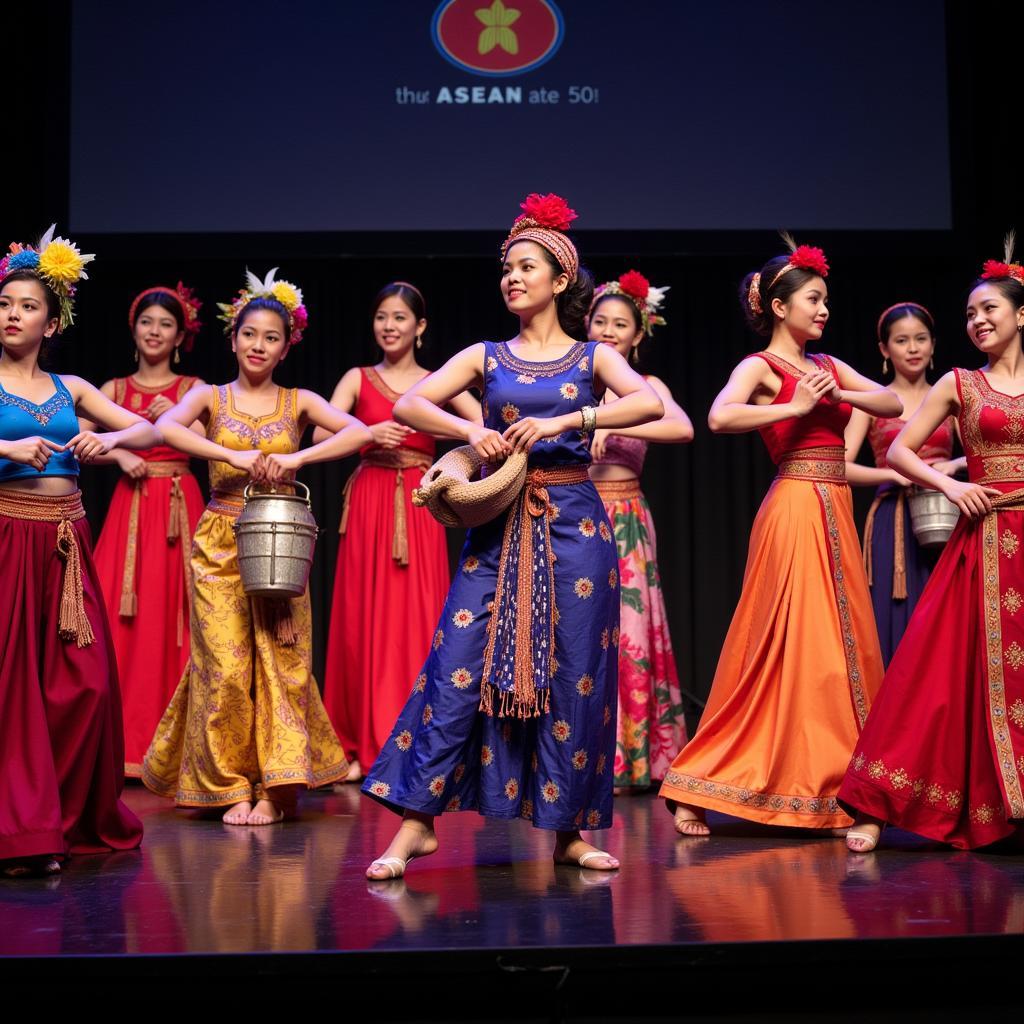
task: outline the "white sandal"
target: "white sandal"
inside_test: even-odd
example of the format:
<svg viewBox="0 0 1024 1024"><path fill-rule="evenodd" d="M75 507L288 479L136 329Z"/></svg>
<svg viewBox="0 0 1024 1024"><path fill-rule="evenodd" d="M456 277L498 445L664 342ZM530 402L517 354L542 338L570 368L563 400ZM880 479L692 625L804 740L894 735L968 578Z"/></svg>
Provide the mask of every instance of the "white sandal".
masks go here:
<svg viewBox="0 0 1024 1024"><path fill-rule="evenodd" d="M387 868L390 873L390 879L366 877L371 881L381 881L392 880L403 877L408 863L408 862L415 858L411 857L406 861L398 857L385 857L373 861L370 866L371 869L379 866ZM400 867L401 871L395 871L395 864Z"/></svg>
<svg viewBox="0 0 1024 1024"><path fill-rule="evenodd" d="M847 848L852 853L867 853L871 852L876 848L881 836L881 829L877 837L865 832L851 830L846 833ZM870 845L865 848L859 850L855 850L849 847L849 839L857 840L861 840Z"/></svg>

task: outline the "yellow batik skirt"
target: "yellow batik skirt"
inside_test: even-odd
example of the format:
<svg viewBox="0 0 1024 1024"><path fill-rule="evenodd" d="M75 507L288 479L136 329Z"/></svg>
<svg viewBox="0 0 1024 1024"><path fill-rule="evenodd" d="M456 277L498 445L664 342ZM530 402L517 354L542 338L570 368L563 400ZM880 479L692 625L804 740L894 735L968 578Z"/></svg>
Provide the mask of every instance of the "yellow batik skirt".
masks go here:
<svg viewBox="0 0 1024 1024"><path fill-rule="evenodd" d="M232 516L208 508L201 518L192 544L191 567L193 583L190 661L145 755L142 778L147 787L185 807L216 807L262 798L271 787L297 785L316 787L344 778L348 770L345 754L325 712L311 668L311 617L308 593L286 603L246 597L239 572Z"/></svg>

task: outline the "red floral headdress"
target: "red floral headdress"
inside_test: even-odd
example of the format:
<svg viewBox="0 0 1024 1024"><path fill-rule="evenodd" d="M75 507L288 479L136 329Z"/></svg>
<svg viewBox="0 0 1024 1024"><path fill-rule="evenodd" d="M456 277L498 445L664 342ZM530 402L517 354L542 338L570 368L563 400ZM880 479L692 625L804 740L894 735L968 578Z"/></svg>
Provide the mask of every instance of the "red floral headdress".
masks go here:
<svg viewBox="0 0 1024 1024"><path fill-rule="evenodd" d="M629 270L617 279L600 285L595 289L593 300L590 307L591 313L602 297L618 294L634 304L640 315L642 329L646 336L651 336L654 327L666 325L666 320L657 313L670 286L660 287L652 287L644 275L634 270Z"/></svg>
<svg viewBox="0 0 1024 1024"><path fill-rule="evenodd" d="M827 277L830 269L822 249L814 246L802 245L798 246L789 232L779 232L790 251L788 261L774 276L768 285L769 291L780 278L793 269L802 269L810 271L823 278ZM747 301L753 312L759 315L764 311L760 299L760 290L761 278L760 273L754 273L748 290Z"/></svg>
<svg viewBox="0 0 1024 1024"><path fill-rule="evenodd" d="M501 257L503 262L511 245L518 241L529 240L538 243L554 256L562 270L575 282L579 269L579 258L575 246L565 233L573 220L577 219L577 213L571 209L563 198L553 193L542 195L533 192L519 205L523 212L515 220L510 231L501 248Z"/></svg>
<svg viewBox="0 0 1024 1024"><path fill-rule="evenodd" d="M989 260L984 263L981 278L985 280L1010 278L1024 285L1024 266L1018 263L1012 262L1015 242L1015 232L1011 230L1004 238L1004 261Z"/></svg>
<svg viewBox="0 0 1024 1024"><path fill-rule="evenodd" d="M134 329L137 309L143 298L154 293L166 294L177 300L181 307L184 315L184 337L182 345L186 352L191 351L196 336L203 326L197 315L203 304L196 298L193 290L179 281L177 287L173 289L166 286L155 286L144 290L137 295L130 305L128 316L129 328Z"/></svg>

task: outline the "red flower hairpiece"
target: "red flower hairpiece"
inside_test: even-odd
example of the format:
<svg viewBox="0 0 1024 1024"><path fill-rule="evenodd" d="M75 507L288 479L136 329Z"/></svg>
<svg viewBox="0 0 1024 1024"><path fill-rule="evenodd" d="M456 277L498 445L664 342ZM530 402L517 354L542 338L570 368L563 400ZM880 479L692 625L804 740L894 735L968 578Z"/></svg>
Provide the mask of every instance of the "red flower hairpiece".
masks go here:
<svg viewBox="0 0 1024 1024"><path fill-rule="evenodd" d="M620 276L618 280L621 291L641 302L647 299L650 289L650 283L644 275L634 270L629 270Z"/></svg>
<svg viewBox="0 0 1024 1024"><path fill-rule="evenodd" d="M984 263L981 278L985 280L1011 278L1024 285L1024 266L1018 264L993 260L989 260Z"/></svg>
<svg viewBox="0 0 1024 1024"><path fill-rule="evenodd" d="M539 226L563 232L567 231L572 221L578 218L577 212L571 209L563 198L553 193L543 195L532 193L519 205L523 212L514 223L530 218Z"/></svg>
<svg viewBox="0 0 1024 1024"><path fill-rule="evenodd" d="M789 258L789 264L794 267L812 271L823 278L828 276L829 268L824 252L821 248L805 245L799 245L791 254Z"/></svg>

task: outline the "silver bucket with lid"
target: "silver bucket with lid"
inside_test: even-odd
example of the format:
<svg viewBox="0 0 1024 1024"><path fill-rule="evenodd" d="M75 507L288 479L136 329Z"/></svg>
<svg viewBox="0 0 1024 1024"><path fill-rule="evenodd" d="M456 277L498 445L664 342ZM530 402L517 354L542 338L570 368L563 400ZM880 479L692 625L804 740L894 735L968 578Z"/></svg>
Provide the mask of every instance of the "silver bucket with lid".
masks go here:
<svg viewBox="0 0 1024 1024"><path fill-rule="evenodd" d="M960 510L939 491L914 486L908 498L908 502L912 527L917 542L924 547L942 546L948 541L959 519Z"/></svg>
<svg viewBox="0 0 1024 1024"><path fill-rule="evenodd" d="M233 527L236 539L240 573L245 593L252 597L291 598L303 595L307 586L318 530L311 508L309 488L298 481L292 481L291 485L302 490L305 495L280 493L276 491L255 491L251 483L246 485L243 495L243 509Z"/></svg>

